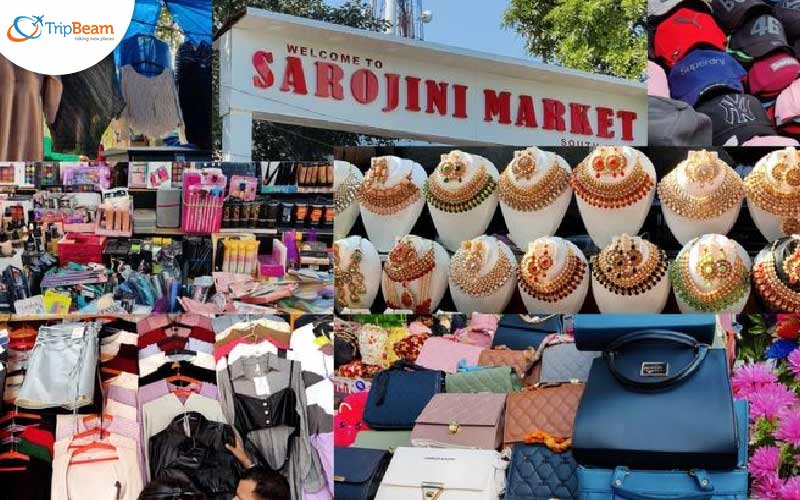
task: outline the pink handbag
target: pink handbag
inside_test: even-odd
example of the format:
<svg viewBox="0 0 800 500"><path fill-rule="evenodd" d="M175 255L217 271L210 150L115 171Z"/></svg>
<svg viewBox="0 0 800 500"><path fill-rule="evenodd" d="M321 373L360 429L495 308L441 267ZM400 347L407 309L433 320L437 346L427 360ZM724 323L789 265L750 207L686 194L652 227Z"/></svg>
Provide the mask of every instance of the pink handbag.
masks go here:
<svg viewBox="0 0 800 500"><path fill-rule="evenodd" d="M479 346L485 348L491 348L494 335L497 329L498 317L492 314L486 314L474 312L471 317L469 324L466 328L458 329L453 336L456 341Z"/></svg>
<svg viewBox="0 0 800 500"><path fill-rule="evenodd" d="M453 373L457 372L457 367L460 360L465 360L468 366L476 366L483 347L456 342L439 337L431 337L426 340L415 363L431 370L440 370L449 373Z"/></svg>
<svg viewBox="0 0 800 500"><path fill-rule="evenodd" d="M465 447L483 449L497 449L502 445L503 431L503 419L506 395L498 393L441 393L435 395L418 417L411 434L412 446L455 447Z"/></svg>

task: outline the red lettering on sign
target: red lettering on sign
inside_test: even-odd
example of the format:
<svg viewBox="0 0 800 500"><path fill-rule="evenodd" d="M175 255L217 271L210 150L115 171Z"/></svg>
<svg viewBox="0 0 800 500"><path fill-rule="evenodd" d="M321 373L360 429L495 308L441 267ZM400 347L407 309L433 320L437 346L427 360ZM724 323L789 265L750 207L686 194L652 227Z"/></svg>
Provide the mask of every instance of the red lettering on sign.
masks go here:
<svg viewBox="0 0 800 500"><path fill-rule="evenodd" d="M511 93L505 90L498 95L493 89L484 89L484 121L489 122L493 122L494 116L499 115L498 123L507 124L511 123L510 100Z"/></svg>
<svg viewBox="0 0 800 500"><path fill-rule="evenodd" d="M613 109L605 107L596 107L597 121L597 137L608 139L614 138L615 134L613 121L614 113Z"/></svg>
<svg viewBox="0 0 800 500"><path fill-rule="evenodd" d="M560 100L545 98L541 101L543 102L544 116L544 122L543 129L547 130L566 131L566 126L564 116L566 112L566 107Z"/></svg>
<svg viewBox="0 0 800 500"><path fill-rule="evenodd" d="M384 75L387 83L387 105L381 110L384 112L389 112L397 109L399 102L399 81L400 75L391 73L388 73Z"/></svg>
<svg viewBox="0 0 800 500"><path fill-rule="evenodd" d="M570 124L571 122L570 132L575 134L584 135L592 135L593 133L588 116L588 112L590 106L577 103L570 103Z"/></svg>
<svg viewBox="0 0 800 500"><path fill-rule="evenodd" d="M412 111L417 112L421 111L419 97L419 86L421 79L413 76L405 76L406 86L406 105L405 109L408 111Z"/></svg>
<svg viewBox="0 0 800 500"><path fill-rule="evenodd" d="M435 80L425 80L426 90L426 113L432 114L436 111L443 116L447 114L447 103L448 83L444 82L437 83Z"/></svg>
<svg viewBox="0 0 800 500"><path fill-rule="evenodd" d="M303 95L307 95L307 90L305 77L301 59L297 57L287 57L286 59L287 65L284 73L284 77L282 85L280 88L281 91L288 92L291 88L295 94Z"/></svg>
<svg viewBox="0 0 800 500"><path fill-rule="evenodd" d="M316 96L325 98L332 97L337 100L344 100L344 93L341 81L345 75L342 68L335 64L322 62L316 62L317 73L316 78Z"/></svg>
<svg viewBox="0 0 800 500"><path fill-rule="evenodd" d="M517 112L516 127L537 128L538 126L535 115L535 111L532 97L528 95L519 95L519 106Z"/></svg>
<svg viewBox="0 0 800 500"><path fill-rule="evenodd" d="M370 70L362 68L354 72L351 78L351 91L356 101L362 104L368 104L374 101L378 95L378 77Z"/></svg>
<svg viewBox="0 0 800 500"><path fill-rule="evenodd" d="M637 117L637 113L629 111L617 111L617 117L622 121L622 134L621 139L625 141L633 141L633 122Z"/></svg>
<svg viewBox="0 0 800 500"><path fill-rule="evenodd" d="M467 119L467 99L466 101L467 91L468 87L464 85L454 84L453 89L455 98L454 101L454 111L452 116L456 118L460 118Z"/></svg>
<svg viewBox="0 0 800 500"><path fill-rule="evenodd" d="M274 76L269 65L274 62L272 53L264 51L256 51L253 56L252 63L256 73L253 77L253 83L256 88L266 89L270 87L274 84Z"/></svg>

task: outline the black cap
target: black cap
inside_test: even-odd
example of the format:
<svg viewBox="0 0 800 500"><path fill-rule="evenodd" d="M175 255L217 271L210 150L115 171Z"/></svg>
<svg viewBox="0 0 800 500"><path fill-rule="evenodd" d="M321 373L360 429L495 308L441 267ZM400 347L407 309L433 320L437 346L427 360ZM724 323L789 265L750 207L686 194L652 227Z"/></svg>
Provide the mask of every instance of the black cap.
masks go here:
<svg viewBox="0 0 800 500"><path fill-rule="evenodd" d="M770 13L770 6L762 0L712 0L711 5L713 11L713 15L722 29L728 32L732 32L742 24L749 17L759 14L766 14Z"/></svg>
<svg viewBox="0 0 800 500"><path fill-rule="evenodd" d="M781 22L772 15L765 14L752 18L739 27L730 38L728 46L729 51L741 52L754 59L760 58L771 52L783 48L790 48Z"/></svg>
<svg viewBox="0 0 800 500"><path fill-rule="evenodd" d="M739 145L756 136L765 136L778 135L771 125L768 117L760 102L756 97L745 94L725 94L716 96L705 101L696 107L696 110L707 115L711 119L713 128L713 145L726 145L730 140L732 145Z"/></svg>
<svg viewBox="0 0 800 500"><path fill-rule="evenodd" d="M790 43L800 39L800 0L782 0L774 6L774 16L781 21L785 31L787 39Z"/></svg>

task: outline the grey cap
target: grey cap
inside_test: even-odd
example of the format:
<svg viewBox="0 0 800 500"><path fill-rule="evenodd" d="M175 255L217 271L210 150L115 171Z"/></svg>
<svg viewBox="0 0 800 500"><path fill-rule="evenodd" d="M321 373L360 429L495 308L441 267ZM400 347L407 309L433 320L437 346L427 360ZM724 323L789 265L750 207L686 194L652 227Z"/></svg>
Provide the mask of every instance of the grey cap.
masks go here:
<svg viewBox="0 0 800 500"><path fill-rule="evenodd" d="M648 0L648 9L647 14L650 16L658 17L666 14L680 4L685 2L688 0ZM705 8L709 12L711 12L710 4L711 0L697 0L692 3L694 7Z"/></svg>
<svg viewBox="0 0 800 500"><path fill-rule="evenodd" d="M712 123L710 117L696 111L687 103L663 97L651 96L647 99L649 103L649 122L648 145L653 146L710 146L712 142Z"/></svg>

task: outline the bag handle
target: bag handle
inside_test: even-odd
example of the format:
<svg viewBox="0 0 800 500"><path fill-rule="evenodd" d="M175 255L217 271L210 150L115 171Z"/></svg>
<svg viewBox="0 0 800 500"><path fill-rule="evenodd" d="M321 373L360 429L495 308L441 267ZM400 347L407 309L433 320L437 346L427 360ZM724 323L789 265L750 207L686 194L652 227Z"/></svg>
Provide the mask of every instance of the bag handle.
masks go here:
<svg viewBox="0 0 800 500"><path fill-rule="evenodd" d="M610 344L603 354L608 363L609 369L616 379L624 385L642 389L663 389L684 381L696 371L702 363L708 352L709 346L698 342L694 337L678 332L667 330L645 330L624 335ZM673 375L660 380L646 381L633 380L620 372L616 364L616 357L620 349L627 345L636 343L645 340L661 340L683 345L695 351L695 357L687 366Z"/></svg>
<svg viewBox="0 0 800 500"><path fill-rule="evenodd" d="M634 500L708 500L714 497L715 489L710 478L706 471L697 469L688 472L689 476L693 479L699 491L692 493L685 492L663 493L641 493L623 487L625 479L630 474L630 470L626 467L617 467L614 471L611 484L611 488L615 496L623 499Z"/></svg>

